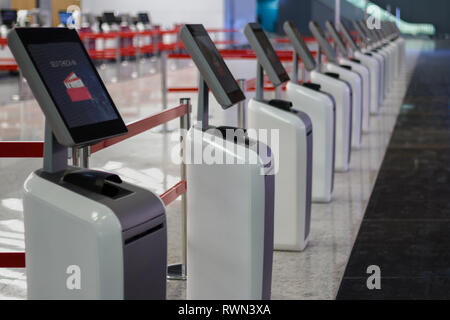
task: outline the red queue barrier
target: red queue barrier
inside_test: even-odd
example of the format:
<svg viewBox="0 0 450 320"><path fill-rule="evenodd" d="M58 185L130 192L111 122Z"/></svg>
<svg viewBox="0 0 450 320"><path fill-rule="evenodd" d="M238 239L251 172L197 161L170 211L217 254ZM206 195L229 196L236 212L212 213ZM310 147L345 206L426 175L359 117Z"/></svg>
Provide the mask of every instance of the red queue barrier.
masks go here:
<svg viewBox="0 0 450 320"><path fill-rule="evenodd" d="M127 125L128 131L126 135L105 140L91 147L91 152L94 153L125 140L175 119L188 114L188 107L185 103L173 108L165 110L149 117L134 122ZM43 142L20 142L0 141L0 158L39 158L43 156ZM25 268L25 252L7 252L5 253L0 253L0 268ZM182 180L166 191L160 197L166 206L175 201L178 197L186 192L186 181Z"/></svg>

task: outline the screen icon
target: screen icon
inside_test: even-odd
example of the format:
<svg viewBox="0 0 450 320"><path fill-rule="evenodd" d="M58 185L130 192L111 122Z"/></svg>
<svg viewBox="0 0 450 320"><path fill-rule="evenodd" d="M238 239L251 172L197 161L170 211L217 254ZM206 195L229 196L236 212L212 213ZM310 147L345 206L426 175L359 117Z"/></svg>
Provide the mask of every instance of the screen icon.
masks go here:
<svg viewBox="0 0 450 320"><path fill-rule="evenodd" d="M72 102L77 102L82 101L89 100L93 99L88 89L84 84L80 78L73 72L64 80L64 85L66 86L67 92Z"/></svg>

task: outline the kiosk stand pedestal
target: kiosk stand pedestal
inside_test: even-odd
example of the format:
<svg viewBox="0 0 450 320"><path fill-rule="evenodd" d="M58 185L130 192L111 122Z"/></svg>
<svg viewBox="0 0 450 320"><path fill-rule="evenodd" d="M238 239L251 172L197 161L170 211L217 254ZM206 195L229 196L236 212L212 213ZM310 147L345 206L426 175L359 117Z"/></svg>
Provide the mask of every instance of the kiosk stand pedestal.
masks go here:
<svg viewBox="0 0 450 320"><path fill-rule="evenodd" d="M308 243L310 228L312 177L313 139L312 122L306 113L296 110L291 102L280 100L272 100L268 101L263 99L263 66L275 87L290 79L277 57L266 35L257 23L246 24L244 32L258 59L257 70L256 98L250 100L248 107L248 129L267 130L268 134L275 130L279 133L278 140L270 141L271 149L278 149L279 162L275 180L275 224L274 245L275 249L300 251L305 249Z"/></svg>
<svg viewBox="0 0 450 320"><path fill-rule="evenodd" d="M185 158L187 179L187 206L188 210L187 227L188 242L187 253L187 299L270 299L272 272L273 244L274 193L273 159L269 148L263 144L248 137L244 129L228 127L218 127L208 126L208 87L224 109L245 99L244 95L229 71L225 63L202 25L186 25L181 28L180 38L200 72L199 97L197 124L190 129L185 139L183 154Z"/></svg>

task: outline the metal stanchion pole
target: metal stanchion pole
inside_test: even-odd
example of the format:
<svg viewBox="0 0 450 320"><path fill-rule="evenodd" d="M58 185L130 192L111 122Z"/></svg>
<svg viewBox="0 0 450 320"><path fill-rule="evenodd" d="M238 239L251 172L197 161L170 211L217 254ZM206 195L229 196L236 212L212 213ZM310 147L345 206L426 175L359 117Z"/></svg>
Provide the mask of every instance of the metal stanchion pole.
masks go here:
<svg viewBox="0 0 450 320"><path fill-rule="evenodd" d="M80 165L80 153L78 148L76 147L74 147L68 150L71 150L72 165L76 167L79 167Z"/></svg>
<svg viewBox="0 0 450 320"><path fill-rule="evenodd" d="M18 89L18 94L19 100L23 100L23 91L24 83L23 85L24 79L23 74L20 68L19 67L19 72Z"/></svg>
<svg viewBox="0 0 450 320"><path fill-rule="evenodd" d="M141 38L139 34L136 34L136 43L135 41L136 49L136 69L137 77L140 77L141 75L140 69L141 53Z"/></svg>
<svg viewBox="0 0 450 320"><path fill-rule="evenodd" d="M187 198L186 192L181 195L181 214L182 222L181 220L182 230L181 236L182 238L182 262L177 264L173 264L168 266L167 278L170 280L186 280L187 276ZM183 98L179 100L181 104L187 104L187 113L180 118L180 130L181 152L181 156L183 160L181 166L181 179L186 182L186 166L184 160L184 138L191 125L190 112L191 114L191 105L190 98Z"/></svg>
<svg viewBox="0 0 450 320"><path fill-rule="evenodd" d="M116 54L116 73L117 81L119 81L120 77L121 56L121 38L122 37L118 36L116 38L116 47L117 45Z"/></svg>
<svg viewBox="0 0 450 320"><path fill-rule="evenodd" d="M163 110L167 109L167 53L166 51L162 51L160 57L160 63L161 83L161 84L162 106ZM163 126L163 132L167 132L168 131L167 124L168 123L164 123Z"/></svg>
<svg viewBox="0 0 450 320"><path fill-rule="evenodd" d="M90 152L90 148L91 147L87 146L80 149L81 155L81 167L84 168L89 168L89 162Z"/></svg>
<svg viewBox="0 0 450 320"><path fill-rule="evenodd" d="M244 101L239 102L237 110L238 112L238 116L237 127L240 128L246 129L246 100L242 100ZM238 79L238 84L241 89L244 93L245 95L246 89L246 80L244 79Z"/></svg>

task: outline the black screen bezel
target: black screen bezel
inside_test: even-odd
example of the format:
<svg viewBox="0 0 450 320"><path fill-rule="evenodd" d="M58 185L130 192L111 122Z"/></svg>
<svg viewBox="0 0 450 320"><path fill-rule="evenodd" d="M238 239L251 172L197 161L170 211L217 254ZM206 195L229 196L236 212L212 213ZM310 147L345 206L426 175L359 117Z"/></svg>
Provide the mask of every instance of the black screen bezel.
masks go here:
<svg viewBox="0 0 450 320"><path fill-rule="evenodd" d="M314 56L312 55L310 50L306 44L300 32L295 24L291 21L288 22L295 38L298 43L310 60L315 61Z"/></svg>
<svg viewBox="0 0 450 320"><path fill-rule="evenodd" d="M280 83L284 83L290 80L289 76L286 70L278 56L276 52L267 35L259 24L253 23L249 23L250 27L253 33L256 40L257 40L260 47L265 54L273 70L279 79ZM261 41L267 42L269 45L264 47ZM277 72L278 67L283 72ZM274 61L270 59L270 56L274 57ZM274 65L277 64L278 66Z"/></svg>
<svg viewBox="0 0 450 320"><path fill-rule="evenodd" d="M33 65L55 106L57 111L65 125L73 140L77 145L100 140L126 133L128 132L127 128L111 97L87 52L76 31L72 29L64 28L15 28L17 34L21 40L28 55ZM71 128L66 121L62 113L58 107L52 94L45 81L42 80L43 76L39 70L35 61L28 48L29 44L40 44L59 43L62 42L73 42L78 44L81 48L92 69L92 72L96 75L101 86L105 94L116 114L117 119Z"/></svg>
<svg viewBox="0 0 450 320"><path fill-rule="evenodd" d="M8 27L12 27L17 20L18 15L18 11L14 9L1 9L1 16L2 14L1 20L2 20L1 22ZM5 23L5 21L3 19L3 13L6 12L15 12L15 21L8 21L11 23Z"/></svg>
<svg viewBox="0 0 450 320"><path fill-rule="evenodd" d="M137 14L139 22L140 22L144 24L150 24L150 18L148 14L149 13L143 12L138 12L138 14ZM140 18L145 17L145 19L142 19Z"/></svg>
<svg viewBox="0 0 450 320"><path fill-rule="evenodd" d="M117 23L117 18L114 12L103 12L102 16L103 22L110 25L113 24Z"/></svg>
<svg viewBox="0 0 450 320"><path fill-rule="evenodd" d="M197 43L197 37L204 36L208 37L211 42L213 48L215 49L218 56L222 61L225 69L232 79L235 79L228 67L224 61L216 47L210 38L210 37L203 25L197 24L188 24L190 25L185 25L190 32L199 50L202 52L203 56L212 70L214 69L211 63L207 58L203 51L201 46ZM234 82L236 89L232 91L226 91L225 88L217 75L214 73L217 80L221 85L223 90L231 101L231 105L229 107L245 99L245 96L238 84L236 80Z"/></svg>

